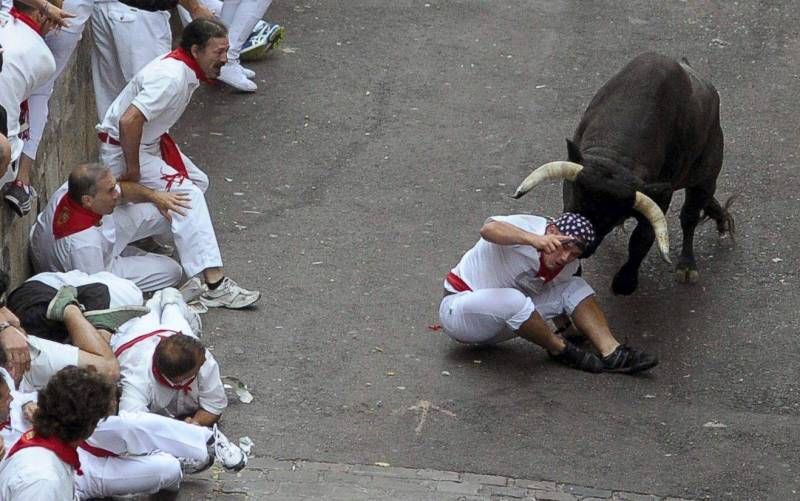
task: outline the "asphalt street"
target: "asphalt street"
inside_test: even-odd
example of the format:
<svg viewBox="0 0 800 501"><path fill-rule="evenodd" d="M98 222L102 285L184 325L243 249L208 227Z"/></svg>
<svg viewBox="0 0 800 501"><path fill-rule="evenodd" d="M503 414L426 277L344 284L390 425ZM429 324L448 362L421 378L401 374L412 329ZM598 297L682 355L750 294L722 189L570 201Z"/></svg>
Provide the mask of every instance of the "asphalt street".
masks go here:
<svg viewBox="0 0 800 501"><path fill-rule="evenodd" d="M204 316L207 343L219 359L223 373L245 380L256 398L251 404L233 403L223 419L229 436L251 436L260 457L480 473L690 498L783 500L800 497L800 419L798 273L798 122L800 78L800 1L733 1L305 0L275 2L267 17L287 26L287 42L263 61L254 64L258 93L242 95L221 87L199 90L173 136L212 180L208 197L229 276L264 293L258 309L244 312L213 311ZM508 196L533 167L566 157L566 143L594 92L632 57L648 49L688 61L715 84L721 96L726 158L717 189L721 200L735 194L736 240L719 238L712 223L701 227L695 242L701 281L693 287L675 283L671 269L653 250L643 264L638 293L629 297L613 296L609 282L626 255L627 230L610 235L584 268L618 337L660 356L661 364L647 376L592 375L557 366L538 348L517 340L487 350L463 347L427 327L436 322L443 276L478 238L478 229L487 216L523 212L556 216L561 207L560 185L546 184L517 202ZM680 248L679 192L668 214L673 259Z"/></svg>

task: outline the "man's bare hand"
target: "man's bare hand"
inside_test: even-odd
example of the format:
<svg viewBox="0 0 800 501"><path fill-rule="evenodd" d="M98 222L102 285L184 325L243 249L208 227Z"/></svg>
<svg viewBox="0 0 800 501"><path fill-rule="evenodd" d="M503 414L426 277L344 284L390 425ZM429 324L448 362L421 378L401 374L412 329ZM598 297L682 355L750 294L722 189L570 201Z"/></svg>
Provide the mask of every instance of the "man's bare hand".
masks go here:
<svg viewBox="0 0 800 501"><path fill-rule="evenodd" d="M204 5L198 2L197 7L193 9L190 13L191 18L194 20L199 18L208 19L214 19L215 17L214 13L210 9Z"/></svg>
<svg viewBox="0 0 800 501"><path fill-rule="evenodd" d="M0 332L0 346L4 351L8 360L8 368L11 375L18 384L22 377L30 368L31 359L26 336L15 327L10 327Z"/></svg>
<svg viewBox="0 0 800 501"><path fill-rule="evenodd" d="M34 402L27 402L22 408L24 418L29 422L33 424L33 418L35 414L38 409L38 404Z"/></svg>
<svg viewBox="0 0 800 501"><path fill-rule="evenodd" d="M548 253L553 252L560 248L564 245L574 240L572 236L562 235L547 234L543 235L537 235L532 244L535 248L543 252Z"/></svg>
<svg viewBox="0 0 800 501"><path fill-rule="evenodd" d="M184 216L191 207L191 198L189 194L184 192L173 192L153 191L151 195L152 202L156 205L160 213L169 220L171 220L171 211Z"/></svg>
<svg viewBox="0 0 800 501"><path fill-rule="evenodd" d="M190 416L191 417L186 417L184 421L189 424L192 424L197 426L201 426L201 425L194 417Z"/></svg>
<svg viewBox="0 0 800 501"><path fill-rule="evenodd" d="M61 28L69 27L68 19L76 17L74 14L68 12L48 2L41 8L43 12L49 20L57 26Z"/></svg>

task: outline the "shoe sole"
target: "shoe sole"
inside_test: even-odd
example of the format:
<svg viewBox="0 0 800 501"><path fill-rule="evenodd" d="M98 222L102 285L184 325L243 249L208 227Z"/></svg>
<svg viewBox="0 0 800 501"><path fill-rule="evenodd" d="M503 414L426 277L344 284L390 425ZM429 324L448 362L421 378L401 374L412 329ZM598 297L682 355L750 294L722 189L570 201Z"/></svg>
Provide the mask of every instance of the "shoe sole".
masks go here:
<svg viewBox="0 0 800 501"><path fill-rule="evenodd" d="M150 312L150 308L142 306L140 307L129 306L124 307L110 308L109 309L84 312L85 319L95 327L107 330L115 331L123 324L132 319L143 316ZM111 316L112 320L108 323L101 321L103 316Z"/></svg>
<svg viewBox="0 0 800 501"><path fill-rule="evenodd" d="M7 195L3 197L12 209L19 217L23 217L29 213L31 209L31 202L29 201L27 205L21 204L17 198L12 195Z"/></svg>
<svg viewBox="0 0 800 501"><path fill-rule="evenodd" d="M48 320L57 321L63 321L63 311L69 304L74 304L77 300L77 289L73 289L71 296L71 301L62 307L62 315L59 315L62 319L60 320L52 318L51 315L56 306L56 302L55 301L59 296L61 292L64 288L61 288L56 294L50 302L47 309L45 316Z"/></svg>

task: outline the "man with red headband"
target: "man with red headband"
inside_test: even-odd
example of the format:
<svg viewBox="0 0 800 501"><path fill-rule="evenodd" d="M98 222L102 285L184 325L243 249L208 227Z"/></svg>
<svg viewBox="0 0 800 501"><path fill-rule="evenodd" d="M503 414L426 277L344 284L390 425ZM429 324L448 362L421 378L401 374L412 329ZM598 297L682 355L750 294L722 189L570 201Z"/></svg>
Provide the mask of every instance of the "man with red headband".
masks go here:
<svg viewBox="0 0 800 501"><path fill-rule="evenodd" d="M207 307L245 308L260 299L260 292L245 289L225 275L220 251L204 194L208 186L208 178L178 147L167 132L179 119L201 82L209 82L216 77L227 60L228 40L226 26L215 20L197 19L184 28L179 48L145 66L128 84L109 108L102 122L97 128L101 142L101 159L120 180L140 183L150 189L186 194L192 207L183 214L175 214L170 221L170 230L187 277L201 276L206 284L199 284L203 289L200 301Z"/></svg>
<svg viewBox="0 0 800 501"><path fill-rule="evenodd" d="M0 165L0 182L4 199L18 216L23 216L31 210L32 202L36 195L30 184L30 174L27 169L19 169L17 163L22 153L24 140L27 136L27 100L36 88L45 83L55 71L55 60L43 38L46 33L55 27L45 11L15 0L9 14L0 11L0 44L3 48L3 69L0 73L0 104L7 113L7 134L11 149L11 159L9 164ZM60 1L52 0L53 4L60 5Z"/></svg>
<svg viewBox="0 0 800 501"><path fill-rule="evenodd" d="M197 334L190 325L197 314L190 309L183 300L180 292L172 287L157 292L147 303L150 313L127 324L111 339L111 346L120 363L122 388L119 410L153 412L203 426L213 426L228 405L217 362L212 355L197 338Z"/></svg>
<svg viewBox="0 0 800 501"><path fill-rule="evenodd" d="M558 362L584 371L634 373L650 369L659 363L656 357L621 344L613 336L591 288L582 277L575 276L579 269L578 258L594 238L594 229L589 220L579 214L565 213L555 220L529 215L515 215L489 218L481 228L479 241L446 276L444 297L440 305L439 314L444 332L459 342L473 344L495 344L518 336L543 347ZM598 354L583 349L558 335L545 321L569 314L578 331L590 340Z"/></svg>

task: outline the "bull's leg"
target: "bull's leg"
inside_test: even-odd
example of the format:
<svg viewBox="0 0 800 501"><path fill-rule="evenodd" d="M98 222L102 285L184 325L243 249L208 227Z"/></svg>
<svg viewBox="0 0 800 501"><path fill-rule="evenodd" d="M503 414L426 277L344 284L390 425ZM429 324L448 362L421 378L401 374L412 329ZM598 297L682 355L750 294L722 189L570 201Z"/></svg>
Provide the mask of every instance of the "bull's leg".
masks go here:
<svg viewBox="0 0 800 501"><path fill-rule="evenodd" d="M713 186L710 190L706 187L691 187L686 189L685 201L681 211L680 218L683 237L681 253L676 268L675 275L677 280L682 283L696 283L699 277L693 250L693 243L695 230L700 220L701 210L707 207L713 199Z"/></svg>
<svg viewBox="0 0 800 501"><path fill-rule="evenodd" d="M719 203L713 196L704 209L705 216L712 218L716 222L717 230L721 236L727 234L734 235L735 231L734 219L728 210L732 202L734 197L730 197L726 202L724 206Z"/></svg>
<svg viewBox="0 0 800 501"><path fill-rule="evenodd" d="M615 275L612 284L612 290L614 294L625 295L630 295L635 291L638 285L638 273L641 263L651 247L655 239L655 233L649 222L641 216L636 215L637 225L630 238L628 249L628 260Z"/></svg>

